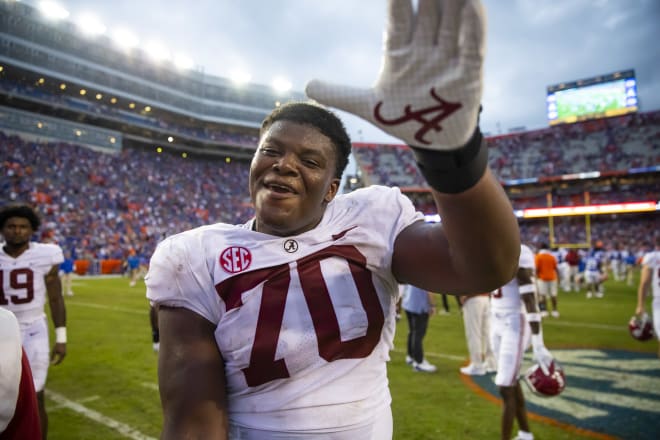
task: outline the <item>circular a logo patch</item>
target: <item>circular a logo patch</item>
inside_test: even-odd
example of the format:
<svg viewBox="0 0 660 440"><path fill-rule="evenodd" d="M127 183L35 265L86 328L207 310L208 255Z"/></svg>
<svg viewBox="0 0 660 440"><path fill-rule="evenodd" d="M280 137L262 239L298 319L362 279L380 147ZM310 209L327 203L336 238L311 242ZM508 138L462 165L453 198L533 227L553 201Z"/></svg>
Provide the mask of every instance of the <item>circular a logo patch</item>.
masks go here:
<svg viewBox="0 0 660 440"><path fill-rule="evenodd" d="M293 253L297 251L298 249L298 244L296 240L291 239L287 239L284 243L283 246L285 251L289 253Z"/></svg>
<svg viewBox="0 0 660 440"><path fill-rule="evenodd" d="M233 273L237 273L246 270L250 265L252 261L252 257L250 252L247 248L235 246L231 246L222 251L219 258L219 264L226 272Z"/></svg>

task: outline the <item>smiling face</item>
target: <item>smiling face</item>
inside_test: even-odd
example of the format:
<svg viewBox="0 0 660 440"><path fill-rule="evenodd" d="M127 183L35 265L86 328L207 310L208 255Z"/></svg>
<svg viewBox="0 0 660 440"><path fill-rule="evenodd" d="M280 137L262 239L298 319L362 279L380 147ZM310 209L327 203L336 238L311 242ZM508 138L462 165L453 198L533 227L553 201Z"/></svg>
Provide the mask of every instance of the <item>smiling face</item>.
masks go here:
<svg viewBox="0 0 660 440"><path fill-rule="evenodd" d="M320 222L327 204L336 196L340 181L335 177L336 163L336 150L331 140L311 125L298 123L285 120L280 120L273 123L262 136L250 167L250 192L256 213L256 231L279 236L297 235L313 228Z"/></svg>

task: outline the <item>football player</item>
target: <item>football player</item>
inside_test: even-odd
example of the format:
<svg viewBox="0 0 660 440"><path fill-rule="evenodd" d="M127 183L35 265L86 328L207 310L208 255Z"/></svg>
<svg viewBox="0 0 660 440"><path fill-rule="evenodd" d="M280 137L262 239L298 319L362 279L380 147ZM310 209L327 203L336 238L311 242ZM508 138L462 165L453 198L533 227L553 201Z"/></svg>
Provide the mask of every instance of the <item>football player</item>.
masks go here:
<svg viewBox="0 0 660 440"><path fill-rule="evenodd" d="M491 293L491 345L497 361L497 373L494 380L499 389L503 404L501 423L501 440L510 440L514 419L517 420L519 430L516 440L532 440L533 436L529 428L523 392L520 385L519 377L524 352L531 338L534 359L546 375L553 360L551 353L546 349L543 340L540 315L532 276L535 268L534 254L528 246L521 245L518 273L515 277L505 285Z"/></svg>
<svg viewBox="0 0 660 440"><path fill-rule="evenodd" d="M513 277L519 252L519 230L509 200L487 166L487 148L477 127L480 108L485 27L483 7L477 0L453 1L419 0L416 12L410 0L390 0L383 67L374 88L362 90L314 81L307 85L307 94L319 102L362 116L412 146L423 174L431 187L443 223L428 223L399 189L375 186L337 195L352 145L341 120L328 109L314 103L288 103L273 110L262 123L259 142L250 166L249 189L256 216L242 225L213 224L174 235L160 243L151 260L146 282L148 298L157 306L160 337L159 380L164 417L163 439L193 438L383 440L392 438L392 418L386 366L393 340L399 283L413 284L430 291L457 294L489 291ZM489 228L483 228L483 218L489 218Z"/></svg>
<svg viewBox="0 0 660 440"><path fill-rule="evenodd" d="M601 299L604 295L604 289L603 282L607 277L605 271L605 262L604 264L605 255L602 247L602 243L599 241L593 249L588 254L585 259L584 280L587 289L586 298L590 299L594 296Z"/></svg>
<svg viewBox="0 0 660 440"><path fill-rule="evenodd" d="M44 390L49 364L58 365L66 356L66 316L59 271L59 266L64 260L62 249L56 244L31 242L31 238L40 226L40 219L34 209L27 205L10 205L0 210L0 230L5 241L0 252L0 274L1 280L0 305L15 314L20 324L23 347L27 355L32 372L37 395L42 433L46 439L48 422L44 401ZM51 354L49 348L48 325L44 308L47 299L55 329L56 340Z"/></svg>
<svg viewBox="0 0 660 440"><path fill-rule="evenodd" d="M660 235L655 236L655 246L654 250L645 254L642 260L642 266L638 288L637 303L635 314L638 316L645 314L645 298L651 293L652 299L652 314L653 326L655 335L659 342L658 353L660 359Z"/></svg>
<svg viewBox="0 0 660 440"><path fill-rule="evenodd" d="M558 281L558 273L557 268L558 264L557 259L550 251L547 243L542 243L539 251L535 257L535 266L539 297L539 301L541 305L542 312L542 316L547 316L549 308L547 305L547 299L549 296L552 307L551 316L556 318L560 317L557 307ZM542 306L545 303L545 307Z"/></svg>

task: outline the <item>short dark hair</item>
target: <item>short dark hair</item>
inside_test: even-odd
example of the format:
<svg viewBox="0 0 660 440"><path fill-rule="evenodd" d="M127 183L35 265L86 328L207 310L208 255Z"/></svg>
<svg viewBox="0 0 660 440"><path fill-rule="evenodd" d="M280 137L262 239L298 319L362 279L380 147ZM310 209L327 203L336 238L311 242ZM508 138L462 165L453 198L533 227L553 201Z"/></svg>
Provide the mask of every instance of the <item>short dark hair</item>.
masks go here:
<svg viewBox="0 0 660 440"><path fill-rule="evenodd" d="M30 223L33 231L37 231L41 225L41 221L35 209L26 204L13 204L2 208L0 211L0 228L3 228L7 220L13 217L26 218Z"/></svg>
<svg viewBox="0 0 660 440"><path fill-rule="evenodd" d="M310 125L316 128L324 135L330 139L334 145L337 151L335 177L340 178L345 170L352 147L350 138L342 121L332 112L328 109L320 105L309 102L290 102L275 108L263 121L260 130L260 137L276 122L281 120L285 120L297 123Z"/></svg>

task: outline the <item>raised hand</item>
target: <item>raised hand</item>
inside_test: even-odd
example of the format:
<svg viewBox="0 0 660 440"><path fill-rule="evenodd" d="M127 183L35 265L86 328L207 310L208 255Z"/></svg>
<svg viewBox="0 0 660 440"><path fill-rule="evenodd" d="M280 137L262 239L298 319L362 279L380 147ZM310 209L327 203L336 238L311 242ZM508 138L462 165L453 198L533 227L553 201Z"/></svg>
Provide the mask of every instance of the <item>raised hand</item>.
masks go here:
<svg viewBox="0 0 660 440"><path fill-rule="evenodd" d="M450 151L464 146L474 135L477 124L482 92L482 68L485 50L485 13L479 0L419 0L419 7L415 14L410 0L389 0L388 22L386 27L383 60L380 75L373 87L364 89L325 83L314 79L306 87L307 95L321 103L347 111L365 119L411 146L424 149Z"/></svg>

